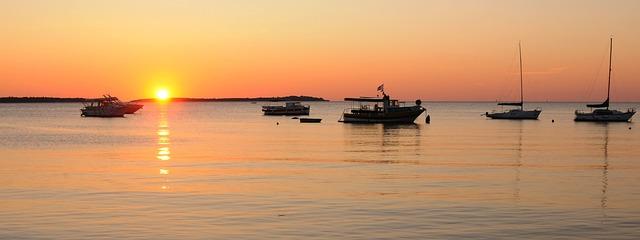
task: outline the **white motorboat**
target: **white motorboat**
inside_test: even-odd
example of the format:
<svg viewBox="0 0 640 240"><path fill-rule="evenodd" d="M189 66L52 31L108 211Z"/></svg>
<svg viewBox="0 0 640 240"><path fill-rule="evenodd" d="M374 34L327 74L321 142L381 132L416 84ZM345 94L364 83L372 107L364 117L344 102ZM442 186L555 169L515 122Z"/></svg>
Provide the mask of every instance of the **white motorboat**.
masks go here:
<svg viewBox="0 0 640 240"><path fill-rule="evenodd" d="M103 99L93 99L83 103L85 107L81 109L81 116L86 117L123 117L126 112L126 105L116 104L110 101L106 101Z"/></svg>
<svg viewBox="0 0 640 240"><path fill-rule="evenodd" d="M310 110L310 106L308 105L303 105L299 102L286 102L284 106L262 106L262 110L264 113L264 115L285 115L289 116L300 115L309 115Z"/></svg>

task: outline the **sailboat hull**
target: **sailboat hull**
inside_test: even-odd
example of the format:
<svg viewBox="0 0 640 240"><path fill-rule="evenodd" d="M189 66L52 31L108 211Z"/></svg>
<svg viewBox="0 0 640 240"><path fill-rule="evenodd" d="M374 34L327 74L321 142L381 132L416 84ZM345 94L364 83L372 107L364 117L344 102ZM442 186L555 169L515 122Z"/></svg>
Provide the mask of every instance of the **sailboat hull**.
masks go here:
<svg viewBox="0 0 640 240"><path fill-rule="evenodd" d="M487 113L486 115L488 118L495 119L520 120L537 120L541 112L541 110L523 110L515 109L510 111Z"/></svg>
<svg viewBox="0 0 640 240"><path fill-rule="evenodd" d="M576 111L576 116L574 120L584 122L629 122L635 113L635 111L622 112L615 110L604 112L598 112L597 110L592 112L584 112Z"/></svg>

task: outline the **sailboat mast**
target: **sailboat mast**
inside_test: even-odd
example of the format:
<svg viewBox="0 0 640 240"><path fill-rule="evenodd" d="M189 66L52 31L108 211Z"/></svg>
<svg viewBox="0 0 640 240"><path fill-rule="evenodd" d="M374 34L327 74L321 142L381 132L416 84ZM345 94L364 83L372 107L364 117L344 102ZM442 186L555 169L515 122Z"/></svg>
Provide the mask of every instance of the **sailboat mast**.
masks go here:
<svg viewBox="0 0 640 240"><path fill-rule="evenodd" d="M608 86L607 105L607 109L609 109L610 93L611 80L612 64L612 36L610 39L610 48L609 69L608 82Z"/></svg>
<svg viewBox="0 0 640 240"><path fill-rule="evenodd" d="M519 40L519 46L518 44L519 50L519 57L520 75L520 80L521 90L520 88L521 103L520 101L521 110L523 110L523 103L524 105L523 98L523 81L522 64L522 59L521 48L521 44Z"/></svg>

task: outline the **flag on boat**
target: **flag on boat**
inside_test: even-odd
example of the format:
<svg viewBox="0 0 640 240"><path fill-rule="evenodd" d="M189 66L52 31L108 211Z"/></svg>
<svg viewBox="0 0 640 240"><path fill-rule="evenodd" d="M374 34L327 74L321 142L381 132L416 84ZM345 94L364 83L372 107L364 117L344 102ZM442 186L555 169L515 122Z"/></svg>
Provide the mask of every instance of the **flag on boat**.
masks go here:
<svg viewBox="0 0 640 240"><path fill-rule="evenodd" d="M384 92L384 84L380 84L382 85L378 86L377 91L381 91Z"/></svg>

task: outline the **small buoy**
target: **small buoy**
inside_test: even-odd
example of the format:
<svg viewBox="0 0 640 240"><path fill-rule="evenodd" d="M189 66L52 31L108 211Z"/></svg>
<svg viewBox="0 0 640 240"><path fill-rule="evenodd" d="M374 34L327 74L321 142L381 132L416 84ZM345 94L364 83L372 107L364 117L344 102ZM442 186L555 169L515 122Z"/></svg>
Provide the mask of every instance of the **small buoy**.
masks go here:
<svg viewBox="0 0 640 240"><path fill-rule="evenodd" d="M428 124L430 124L430 115L427 115L426 118L425 122Z"/></svg>
<svg viewBox="0 0 640 240"><path fill-rule="evenodd" d="M276 125L279 125L279 122L276 122Z"/></svg>
<svg viewBox="0 0 640 240"><path fill-rule="evenodd" d="M553 118L552 121L553 124L555 122Z"/></svg>

